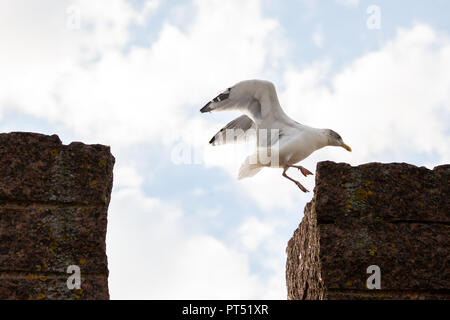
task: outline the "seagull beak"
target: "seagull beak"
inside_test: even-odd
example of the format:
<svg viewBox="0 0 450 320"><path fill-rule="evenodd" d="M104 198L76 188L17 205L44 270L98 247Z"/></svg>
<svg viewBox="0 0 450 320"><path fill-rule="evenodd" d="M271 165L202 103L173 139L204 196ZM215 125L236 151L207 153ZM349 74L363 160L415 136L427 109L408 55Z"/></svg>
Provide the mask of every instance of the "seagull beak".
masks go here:
<svg viewBox="0 0 450 320"><path fill-rule="evenodd" d="M352 151L351 147L344 143L342 143L342 147L347 150L347 151L352 152Z"/></svg>

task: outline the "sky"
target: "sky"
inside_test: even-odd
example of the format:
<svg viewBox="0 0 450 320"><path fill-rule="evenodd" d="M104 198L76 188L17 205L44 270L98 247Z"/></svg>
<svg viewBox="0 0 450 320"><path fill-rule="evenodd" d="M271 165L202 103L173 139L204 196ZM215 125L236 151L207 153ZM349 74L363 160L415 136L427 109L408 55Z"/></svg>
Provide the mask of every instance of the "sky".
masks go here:
<svg viewBox="0 0 450 320"><path fill-rule="evenodd" d="M74 141L109 145L116 160L113 192L108 214L107 251L109 266L109 287L111 299L286 299L285 268L287 243L302 219L304 206L312 197L312 193L303 194L293 183L281 177L281 170L266 168L252 179L237 180L238 167L252 148L248 145L209 146L208 141L217 131L239 114L231 112L202 114L198 110L218 93L244 79L264 79L275 83L281 105L287 114L298 122L318 128L331 128L340 134L353 151L330 147L319 150L300 164L315 173L316 162L328 160L356 165L369 162L405 162L430 168L450 161L450 2L443 0L426 1L306 0L111 0L107 1L77 0L1 0L0 8L0 132L27 131L58 135L66 145ZM290 173L312 192L314 176L304 177L294 171Z"/></svg>

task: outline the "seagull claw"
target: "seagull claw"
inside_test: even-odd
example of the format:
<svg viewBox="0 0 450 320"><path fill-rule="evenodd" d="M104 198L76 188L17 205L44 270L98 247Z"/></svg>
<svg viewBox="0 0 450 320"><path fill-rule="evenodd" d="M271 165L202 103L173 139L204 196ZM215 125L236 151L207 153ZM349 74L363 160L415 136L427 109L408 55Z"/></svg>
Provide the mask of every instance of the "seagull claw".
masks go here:
<svg viewBox="0 0 450 320"><path fill-rule="evenodd" d="M307 169L303 167L299 166L298 168L305 177L307 177L308 175L312 175L314 174Z"/></svg>

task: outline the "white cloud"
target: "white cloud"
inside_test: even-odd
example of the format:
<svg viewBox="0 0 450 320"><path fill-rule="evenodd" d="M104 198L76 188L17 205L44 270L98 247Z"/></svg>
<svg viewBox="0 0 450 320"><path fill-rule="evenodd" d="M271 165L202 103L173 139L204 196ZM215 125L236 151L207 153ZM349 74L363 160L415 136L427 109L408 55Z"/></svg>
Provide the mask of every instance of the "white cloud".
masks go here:
<svg viewBox="0 0 450 320"><path fill-rule="evenodd" d="M344 159L354 163L377 160L380 156L390 153L393 160L409 161L401 155L431 156L435 154L435 163L448 161L450 157L450 147L448 143L448 124L443 114L450 112L450 75L447 71L450 65L450 42L448 38L438 36L434 30L425 25L418 25L411 29L400 29L397 37L378 50L365 55L355 61L342 71L334 75L329 74L328 63L319 63L302 70L292 70L285 74L287 90L281 95L288 113L303 123L315 126L334 128L353 147L354 153L343 156L338 155L340 150L331 149L327 152L331 159Z"/></svg>
<svg viewBox="0 0 450 320"><path fill-rule="evenodd" d="M274 283L267 283L251 272L247 255L232 248L211 236L196 231L189 219L185 218L180 209L144 195L138 188L125 188L113 193L110 209L107 242L108 257L110 269L109 284L112 299L255 299L265 295L271 296ZM280 297L279 290L275 295ZM280 286L284 288L283 282Z"/></svg>
<svg viewBox="0 0 450 320"><path fill-rule="evenodd" d="M64 20L69 2L60 3L53 8L54 1L47 0L42 6L48 8L48 17L24 16L18 4L14 12L5 13L16 18L7 20L8 26L5 30L20 26L16 36L23 42L23 46L10 47L9 43L2 42L0 52L9 52L13 57L18 51L19 55L14 61L0 53L0 66L9 76L0 76L0 82L5 89L0 94L0 110L13 105L18 110L62 124L71 129L84 140L119 145L126 145L140 141L154 141L169 143L183 134L192 116L186 106L195 105L199 107L217 91L244 78L260 77L264 72L264 67L277 61L283 46L277 39L277 21L262 17L259 1L213 1L197 0L193 2L194 19L181 29L166 20L154 43L147 47L133 47L125 54L122 50L129 40L129 25L142 23L145 15L122 0L113 0L106 5L84 0L78 0L72 5L80 8L81 30L68 30ZM37 48L28 39L45 39ZM145 13L149 14L157 7L150 2ZM38 24L39 28L33 30L33 24ZM231 16L234 23L229 23Z"/></svg>
<svg viewBox="0 0 450 320"><path fill-rule="evenodd" d="M267 239L271 235L275 232L272 224L261 222L257 217L250 217L244 221L241 225L239 229L239 235L240 233L242 243L246 249L253 251L257 249L263 240Z"/></svg>
<svg viewBox="0 0 450 320"><path fill-rule="evenodd" d="M137 188L141 187L144 179L137 171L134 167L129 165L125 166L120 166L116 164L114 170L114 179L116 182L114 188Z"/></svg>
<svg viewBox="0 0 450 320"><path fill-rule="evenodd" d="M111 54L118 53L127 42L129 37L129 26L134 23L138 23L156 7L148 4L143 11L134 10L124 0L112 0L106 5L102 3L83 0L47 0L38 2L19 1L3 1L0 5L0 68L3 72L0 76L0 117L5 108L11 108L49 121L62 123L67 126L83 132L85 137L94 130L89 126L99 127L98 122L108 118L103 116L112 108L105 103L111 99L105 96L98 97L102 92L95 89L95 80L104 80L95 73L96 65L87 63ZM80 14L80 29L71 29L69 25L73 14ZM115 76L115 69L110 69L109 76ZM116 88L110 88L110 93ZM96 91L97 98L93 97ZM83 124L84 119L88 124ZM100 103L92 106L96 102Z"/></svg>

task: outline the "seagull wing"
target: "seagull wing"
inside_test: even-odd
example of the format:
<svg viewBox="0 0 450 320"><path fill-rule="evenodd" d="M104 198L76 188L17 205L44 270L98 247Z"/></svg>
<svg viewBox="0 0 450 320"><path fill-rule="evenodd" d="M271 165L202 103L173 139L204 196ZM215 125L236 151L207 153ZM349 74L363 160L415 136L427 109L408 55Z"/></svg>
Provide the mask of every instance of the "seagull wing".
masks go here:
<svg viewBox="0 0 450 320"><path fill-rule="evenodd" d="M214 137L208 142L214 146L229 143L235 142L239 142L243 140L247 137L247 133L252 133L248 131L251 129L255 129L256 127L255 123L246 115L242 115L229 123L217 133L214 136Z"/></svg>
<svg viewBox="0 0 450 320"><path fill-rule="evenodd" d="M228 88L208 103L200 110L202 113L209 112L236 110L243 112L247 116L259 127L271 127L271 124L277 121L288 122L292 121L284 112L280 106L274 85L270 81L256 80L247 80L238 83L232 87Z"/></svg>

